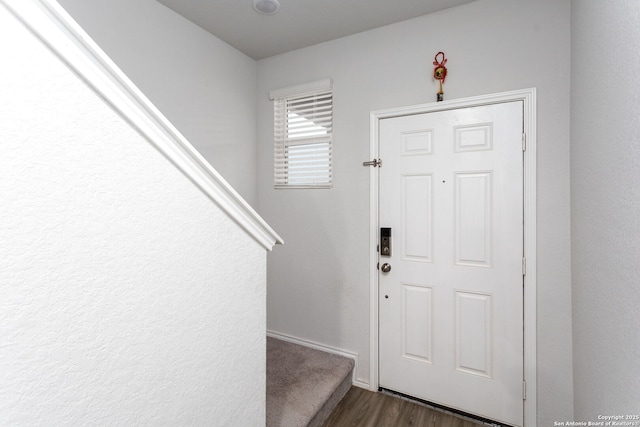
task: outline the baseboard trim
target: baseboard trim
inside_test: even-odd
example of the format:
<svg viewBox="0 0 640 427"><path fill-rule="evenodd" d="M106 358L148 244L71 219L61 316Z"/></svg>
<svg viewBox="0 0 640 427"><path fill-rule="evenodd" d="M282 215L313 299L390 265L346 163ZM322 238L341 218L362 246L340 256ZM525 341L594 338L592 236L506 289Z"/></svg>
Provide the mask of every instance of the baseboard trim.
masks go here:
<svg viewBox="0 0 640 427"><path fill-rule="evenodd" d="M354 386L370 391L377 391L374 389L372 389L370 383L362 381L363 380L354 379L353 382L353 386Z"/></svg>
<svg viewBox="0 0 640 427"><path fill-rule="evenodd" d="M357 378L356 374L358 370L359 360L359 355L356 353L308 340L303 339L274 331L267 330L267 336L289 342L329 353L338 355L352 359L355 363L352 376L352 382L354 386L370 390L370 384L367 382Z"/></svg>

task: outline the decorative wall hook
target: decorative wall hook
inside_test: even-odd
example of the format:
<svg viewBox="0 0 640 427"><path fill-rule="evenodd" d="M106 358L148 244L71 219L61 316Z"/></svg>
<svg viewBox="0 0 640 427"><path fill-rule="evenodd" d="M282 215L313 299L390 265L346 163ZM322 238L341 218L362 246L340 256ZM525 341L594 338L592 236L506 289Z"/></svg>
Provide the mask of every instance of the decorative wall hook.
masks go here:
<svg viewBox="0 0 640 427"><path fill-rule="evenodd" d="M439 80L439 90L437 93L437 102L443 101L443 96L444 94L442 85L445 81L447 73L447 69L445 65L447 61L443 52L439 52L435 55L433 65L435 66L433 74L434 79Z"/></svg>

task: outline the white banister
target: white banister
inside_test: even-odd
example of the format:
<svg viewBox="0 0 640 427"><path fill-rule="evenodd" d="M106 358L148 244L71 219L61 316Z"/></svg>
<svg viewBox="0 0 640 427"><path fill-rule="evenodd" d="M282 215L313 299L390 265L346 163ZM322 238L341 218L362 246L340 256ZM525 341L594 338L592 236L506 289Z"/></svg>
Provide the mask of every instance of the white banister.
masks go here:
<svg viewBox="0 0 640 427"><path fill-rule="evenodd" d="M146 97L69 15L58 3L52 0L0 0L1 4L13 14L39 39L57 56L65 63L90 87L142 135L204 193L210 199L224 211L241 227L266 249L271 250L275 244L283 244L283 240L248 204L194 148L186 139Z"/></svg>

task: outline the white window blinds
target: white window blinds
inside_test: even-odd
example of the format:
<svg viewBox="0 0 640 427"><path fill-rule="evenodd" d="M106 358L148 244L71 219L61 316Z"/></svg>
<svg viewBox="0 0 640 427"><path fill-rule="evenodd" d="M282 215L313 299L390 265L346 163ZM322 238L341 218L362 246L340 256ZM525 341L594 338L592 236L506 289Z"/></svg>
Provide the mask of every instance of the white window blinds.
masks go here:
<svg viewBox="0 0 640 427"><path fill-rule="evenodd" d="M274 188L332 188L332 128L333 100L330 80L273 92L270 95L274 101Z"/></svg>

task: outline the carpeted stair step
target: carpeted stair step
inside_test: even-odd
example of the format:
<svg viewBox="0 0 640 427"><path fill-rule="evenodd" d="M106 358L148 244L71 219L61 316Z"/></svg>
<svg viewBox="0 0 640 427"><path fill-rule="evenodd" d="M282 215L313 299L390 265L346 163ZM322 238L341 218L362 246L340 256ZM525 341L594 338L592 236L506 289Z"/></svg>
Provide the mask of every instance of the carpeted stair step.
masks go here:
<svg viewBox="0 0 640 427"><path fill-rule="evenodd" d="M321 426L352 385L352 374L355 363L352 359L306 347L267 336L267 378L266 421L267 427L316 427Z"/></svg>

